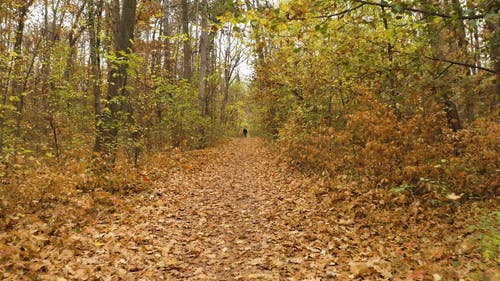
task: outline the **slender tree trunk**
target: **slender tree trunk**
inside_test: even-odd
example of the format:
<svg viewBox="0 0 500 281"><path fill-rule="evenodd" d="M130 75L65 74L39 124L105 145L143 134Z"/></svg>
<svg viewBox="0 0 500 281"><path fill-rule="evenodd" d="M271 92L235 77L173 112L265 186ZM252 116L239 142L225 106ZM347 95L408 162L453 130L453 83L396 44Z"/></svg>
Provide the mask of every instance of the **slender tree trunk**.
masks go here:
<svg viewBox="0 0 500 281"><path fill-rule="evenodd" d="M224 73L222 89L223 97L221 105L221 121L222 125L225 125L227 120L226 119L226 107L229 101L229 89L231 80L232 72L231 74L232 69L231 62L231 44L232 42L229 38L224 52L223 69L223 73Z"/></svg>
<svg viewBox="0 0 500 281"><path fill-rule="evenodd" d="M92 88L92 92L94 97L94 113L96 125L99 123L99 119L102 113L101 108L101 59L100 55L101 41L99 38L98 34L101 29L101 23L102 9L103 5L102 0L88 0L89 2L87 14L88 29L89 35L89 42L90 72L90 76Z"/></svg>
<svg viewBox="0 0 500 281"><path fill-rule="evenodd" d="M89 4L88 3L87 17L89 37L89 52L91 72L91 86L94 99L94 111L96 126L98 126L100 117L102 112L101 107L101 100L102 96L101 87L101 68L100 53L101 43L98 34L100 30L103 4L102 0L87 0Z"/></svg>
<svg viewBox="0 0 500 281"><path fill-rule="evenodd" d="M255 38L256 47L255 50L257 54L258 61L256 62L260 63L263 63L265 58L265 40L262 35L261 31L257 25L253 24L251 24L252 28ZM250 2L252 1L246 0L245 1L246 7L249 11L250 10L258 9L258 0L255 4L255 5Z"/></svg>
<svg viewBox="0 0 500 281"><path fill-rule="evenodd" d="M48 21L48 2L46 2L45 17L45 30L44 39L45 43L40 60L42 61L41 76L41 94L42 94L44 110L42 114L43 116L44 114L49 125L43 124L42 128L50 128L50 132L46 129L42 130L48 135L52 134L52 140L53 148L57 157L60 157L60 146L58 138L56 117L55 116L56 109L54 99L56 99L53 94L55 91L56 86L54 81L50 79L52 74L52 51L57 42L60 40L60 32L63 21L62 19L65 17L65 10L61 10L61 0L52 3L51 10L51 22ZM72 40L77 41L73 37Z"/></svg>
<svg viewBox="0 0 500 281"><path fill-rule="evenodd" d="M66 60L66 66L64 72L64 79L69 82L74 71L75 58L77 54L76 44L82 33L84 29L84 25L78 29L77 28L80 18L86 6L87 2L83 2L78 11L76 15L70 31L68 35L68 41L69 53Z"/></svg>
<svg viewBox="0 0 500 281"><path fill-rule="evenodd" d="M398 101L399 95L397 91L397 77L395 72L393 68L394 66L393 60L394 49L394 45L389 41L387 44L387 58L390 64L390 68L387 74L387 78L389 81L389 91L390 101L394 114L401 120L402 114L398 105ZM385 8L381 7L382 12L383 16L383 21L385 30L389 30L389 25L388 20L386 15L385 17Z"/></svg>
<svg viewBox="0 0 500 281"><path fill-rule="evenodd" d="M21 124L23 115L24 101L24 89L23 85L27 84L20 79L22 72L22 66L23 52L22 48L24 33L25 23L29 9L33 3L34 0L28 0L16 10L17 20L17 25L15 31L13 50L14 54L8 71L7 78L6 89L2 103L4 106L0 115L0 154L4 149L5 129L6 108L9 96L17 98L14 103L16 126L14 132L15 139L14 142L14 149L17 149L17 143L21 134Z"/></svg>
<svg viewBox="0 0 500 281"><path fill-rule="evenodd" d="M216 61L215 38L215 33L209 32L208 60L207 78L212 77L216 70L216 66L217 60ZM207 82L207 88L205 97L205 101L206 115L214 117L215 110L211 110L211 106L215 97L215 92L217 87L216 83L209 79Z"/></svg>
<svg viewBox="0 0 500 281"><path fill-rule="evenodd" d="M497 1L490 1L488 8L490 14L497 15L494 17L492 17L486 21L486 25L491 35L489 41L490 55L493 67L496 73L495 75L496 83L495 89L491 95L490 102L490 110L492 114L497 110L498 98L500 94L500 17L498 16L498 12L500 9L500 3Z"/></svg>
<svg viewBox="0 0 500 281"><path fill-rule="evenodd" d="M481 57L481 41L479 33L479 25L476 24L475 26L471 27L474 40L474 65L480 67L482 66ZM474 75L478 73L478 70L474 68L473 71Z"/></svg>
<svg viewBox="0 0 500 281"><path fill-rule="evenodd" d="M162 9L163 9L162 30L162 34L164 38L163 40L164 46L163 50L164 52L163 57L163 61L164 67L168 81L173 81L174 77L174 62L172 58L172 45L170 41L171 34L170 13L170 0L163 0L163 4Z"/></svg>
<svg viewBox="0 0 500 281"><path fill-rule="evenodd" d="M208 18L208 0L201 0L201 24L200 47L200 63L199 94L198 99L200 108L203 115L206 116L208 113L208 109L205 101L207 98L207 83L209 56L209 41Z"/></svg>
<svg viewBox="0 0 500 281"><path fill-rule="evenodd" d="M189 5L188 0L181 0L181 9L182 31L184 36L183 51L183 78L188 81L192 81L192 56L191 39L189 29Z"/></svg>
<svg viewBox="0 0 500 281"><path fill-rule="evenodd" d="M473 64L469 57L468 44L466 37L465 26L463 20L456 19L455 24L455 32L454 32L458 39L457 50L456 50L461 60L468 64ZM472 68L465 68L464 75L466 76L464 88L464 111L466 119L470 122L474 119L474 97L470 79L472 74ZM459 16L463 16L463 10L461 4L459 0L452 0L454 12Z"/></svg>
<svg viewBox="0 0 500 281"><path fill-rule="evenodd" d="M25 23L28 11L33 2L33 0L27 2L18 10L19 16L18 23L15 35L14 47L13 49L16 55L15 56L13 64L13 75L20 75L20 64L22 56L22 46L24 33ZM13 77L12 82L11 91L12 89L12 96L17 96L16 107L16 124L15 135L18 139L21 135L21 124L23 115L24 103L24 95L22 85L17 77Z"/></svg>

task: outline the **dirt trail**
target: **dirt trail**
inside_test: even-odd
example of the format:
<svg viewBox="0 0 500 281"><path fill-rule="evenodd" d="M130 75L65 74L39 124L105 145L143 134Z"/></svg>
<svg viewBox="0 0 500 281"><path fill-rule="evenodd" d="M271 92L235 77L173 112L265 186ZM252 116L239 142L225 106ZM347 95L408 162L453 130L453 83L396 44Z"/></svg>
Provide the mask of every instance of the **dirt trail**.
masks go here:
<svg viewBox="0 0 500 281"><path fill-rule="evenodd" d="M306 260L322 254L324 264L320 266L321 275L326 277L325 267L328 263L324 250L315 247L314 240L304 239L302 230L297 227L299 218L305 215L307 202L314 202L313 198L307 197L308 192L300 192L303 179L296 179L281 166L274 155L267 149L262 140L254 138L234 140L218 148L203 152L210 154L198 162L195 168L173 172L168 176L157 175L151 192L127 199L123 207L130 212L119 212L108 218L103 218L87 233L78 234L73 238L87 245L94 241L95 249L86 250L62 270L78 277L89 276L91 280L96 277L114 280L122 279L129 280L141 279L146 280L277 280L294 276L298 278L319 276ZM304 256L303 249L308 249L309 257Z"/></svg>
<svg viewBox="0 0 500 281"><path fill-rule="evenodd" d="M272 269L289 262L287 255L293 251L294 243L293 239L294 227L288 225L296 203L305 200L289 193L293 187L293 179L283 173L272 155L258 139L238 139L216 151L212 158L196 172L180 175L172 182L167 182L159 203L166 207L158 214L159 209L153 210L153 217L165 217L164 228L158 235L162 245L167 245L171 264L178 267L169 277L222 280L241 279L266 279L275 280L284 274L291 274L292 268L288 273Z"/></svg>

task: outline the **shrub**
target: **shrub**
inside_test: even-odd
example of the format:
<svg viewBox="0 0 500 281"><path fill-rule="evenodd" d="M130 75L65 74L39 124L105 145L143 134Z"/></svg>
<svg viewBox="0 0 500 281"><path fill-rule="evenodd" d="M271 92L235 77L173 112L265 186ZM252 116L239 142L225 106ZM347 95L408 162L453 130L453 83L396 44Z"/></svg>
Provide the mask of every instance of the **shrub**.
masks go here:
<svg viewBox="0 0 500 281"><path fill-rule="evenodd" d="M469 196L491 196L498 193L499 172L500 128L496 122L478 119L470 128L454 133L446 127L446 116L437 103L416 110L408 117L398 118L390 107L378 102L374 99L370 99L370 103L346 116L347 121L345 127L334 127L321 124L307 126L308 122L307 118L299 108L283 127L280 132L280 143L283 150L290 158L293 165L305 171L311 171L332 178L340 174L351 176L363 182L364 186L372 188L381 187L392 189L404 186L415 195L431 194L437 196L452 193L463 193Z"/></svg>

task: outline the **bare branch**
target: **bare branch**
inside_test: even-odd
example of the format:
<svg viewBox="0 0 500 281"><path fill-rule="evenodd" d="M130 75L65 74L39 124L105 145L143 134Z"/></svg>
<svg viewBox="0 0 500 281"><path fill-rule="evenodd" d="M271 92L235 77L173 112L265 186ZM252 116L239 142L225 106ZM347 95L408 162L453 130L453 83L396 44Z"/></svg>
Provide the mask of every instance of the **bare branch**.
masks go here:
<svg viewBox="0 0 500 281"><path fill-rule="evenodd" d="M364 6L366 4L362 3L359 5L354 7L337 13L325 15L311 17L314 18L330 18L340 16L349 13L358 9Z"/></svg>
<svg viewBox="0 0 500 281"><path fill-rule="evenodd" d="M408 11L419 13L426 15L434 16L444 18L454 19L465 20L469 20L480 19L485 18L483 14L472 15L468 16L452 15L436 12L428 10L424 10L411 7L403 7L403 10ZM394 5L392 5L385 3L378 3L362 0L352 0L355 2L362 3L360 4L372 5L381 7L386 8L390 8L392 9Z"/></svg>
<svg viewBox="0 0 500 281"><path fill-rule="evenodd" d="M448 60L446 59L439 58L427 56L424 57L427 59L429 59L434 61L438 61L445 62L455 65L459 65L461 66L473 68L485 71L496 74L498 74L495 70L478 66L475 65L462 62Z"/></svg>

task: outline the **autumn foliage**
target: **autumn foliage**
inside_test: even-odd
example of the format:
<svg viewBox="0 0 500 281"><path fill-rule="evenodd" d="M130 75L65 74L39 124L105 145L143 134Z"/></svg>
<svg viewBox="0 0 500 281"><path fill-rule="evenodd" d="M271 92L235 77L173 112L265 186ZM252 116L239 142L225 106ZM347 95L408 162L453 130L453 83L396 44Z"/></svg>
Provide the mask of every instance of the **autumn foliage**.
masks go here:
<svg viewBox="0 0 500 281"><path fill-rule="evenodd" d="M279 11L263 10L269 20L260 24L260 31L268 36L264 59L258 60L251 89L253 100L260 115L256 119L267 133L278 141L289 162L305 172L311 172L331 179L346 176L360 182L365 189L381 188L398 194L402 192L416 196L440 198L452 193L465 198L491 198L498 195L500 152L496 79L494 60L481 69L472 64L470 45L466 45L466 36L460 30L476 28L478 24L490 28L487 21L464 21L460 19L447 19L444 15L428 14L427 9L407 11L410 6L395 4L388 9L382 5L357 1L358 5L336 4L338 14L331 12L330 1L293 1L281 4ZM484 39L495 41L493 33L483 32ZM461 8L450 5L441 7L445 11ZM483 6L478 6L476 12L487 12ZM494 43L489 50L494 53Z"/></svg>
<svg viewBox="0 0 500 281"><path fill-rule="evenodd" d="M304 129L300 124L304 123L299 110L281 130L280 141L291 162L304 171L311 171L334 178L339 175L347 175L359 180L368 188L384 188L410 192L415 195L431 195L435 197L441 197L452 192L472 197L494 196L499 192L498 187L499 177L498 173L500 144L497 137L500 133L498 123L492 121L478 120L467 129L455 134L445 126L446 119L441 109L436 106L422 110L410 118L403 120L397 118L391 109L372 99L366 109L357 111L347 116L345 128L340 129L323 124L316 127Z"/></svg>

